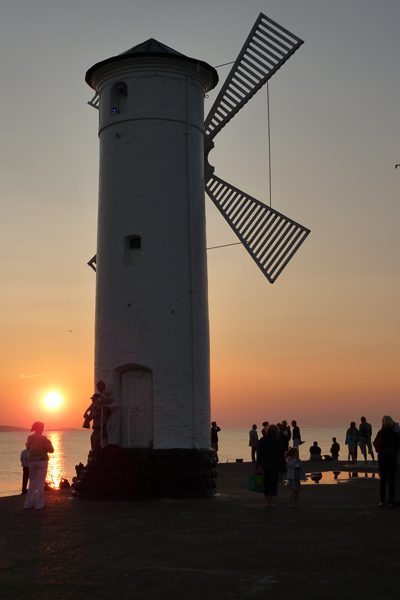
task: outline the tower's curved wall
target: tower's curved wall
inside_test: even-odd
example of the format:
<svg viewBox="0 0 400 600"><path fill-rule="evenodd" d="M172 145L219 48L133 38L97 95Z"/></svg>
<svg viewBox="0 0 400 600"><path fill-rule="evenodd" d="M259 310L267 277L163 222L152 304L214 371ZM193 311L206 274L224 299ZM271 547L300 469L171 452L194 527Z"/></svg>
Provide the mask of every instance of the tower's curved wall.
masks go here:
<svg viewBox="0 0 400 600"><path fill-rule="evenodd" d="M99 134L100 142L100 168L97 256L95 347L95 378L104 380L118 401L131 407L130 411L121 411L124 439L131 439L132 423L127 425L125 420L139 417L140 410L147 411L142 444L156 448L209 448L210 441L209 337L203 159L203 105L205 92L212 87L210 72L202 66L172 57L134 58L100 66L92 75L92 81L100 96Z"/></svg>

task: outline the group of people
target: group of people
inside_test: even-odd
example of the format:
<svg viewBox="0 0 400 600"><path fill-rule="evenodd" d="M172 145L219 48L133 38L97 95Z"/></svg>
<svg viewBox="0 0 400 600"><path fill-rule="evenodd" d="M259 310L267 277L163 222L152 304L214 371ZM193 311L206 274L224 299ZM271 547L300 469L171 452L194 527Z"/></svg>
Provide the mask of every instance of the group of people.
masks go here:
<svg viewBox="0 0 400 600"><path fill-rule="evenodd" d="M36 420L31 429L32 435L29 436L20 457L23 472L22 481L22 494L26 494L26 500L24 506L27 509L35 508L40 510L45 508L44 497L45 485L49 459L48 454L55 452L50 440L43 435L44 423ZM120 412L115 400L107 390L104 381L98 381L96 385L98 392L91 397L92 403L84 413L85 425L89 427L92 421L91 450L97 450L106 444L119 445L120 437Z"/></svg>
<svg viewBox="0 0 400 600"><path fill-rule="evenodd" d="M367 453L371 456L373 464L376 464L374 453L374 448L377 453L379 473L380 475L380 501L379 506L383 507L387 505L391 507L395 506L395 502L400 503L400 426L390 416L386 415L382 418L382 426L372 443L372 427L367 421L365 416L361 417L361 423L357 429L355 422L351 422L346 434L345 444L348 446L348 460L354 464L357 462L358 447L364 458L365 464L368 464ZM396 476L398 483L398 491L396 494Z"/></svg>
<svg viewBox="0 0 400 600"><path fill-rule="evenodd" d="M261 438L258 438L257 427L255 423L249 433L249 441L252 462L256 463L258 472L263 475L266 503L266 507L273 507L272 500L277 494L278 481L286 471L291 492L289 503L292 508L298 507L298 498L302 480L306 480L306 475L299 457L299 447L302 443L300 430L296 421L292 421L292 432L286 421L276 425L264 421ZM400 425L387 415L382 418L382 426L372 443L372 427L363 416L358 430L352 421L347 431L345 442L349 450L349 458L353 463L357 461L357 446L359 445L367 465L367 449L375 465L373 445L377 453L380 478L380 507L387 506L391 507L400 502ZM44 492L48 463L48 453L53 453L54 449L50 440L43 435L44 424L37 420L31 427L32 435L28 436L25 449L21 454L21 462L23 469L22 493L27 495L24 508L45 509ZM98 392L91 397L92 403L85 412L84 418L93 421L93 432L91 438L92 450L99 449L105 441L118 445L120 424L118 409L114 400L102 380L96 383ZM211 424L211 447L218 452L218 433L221 429L214 420ZM335 438L332 438L331 454L333 459L338 460L340 447ZM322 455L318 443L314 442L310 450L310 456ZM105 406L109 411L108 419L102 419L101 413ZM116 413L119 417L113 421L110 417ZM398 492L396 495L396 475L398 480ZM111 427L106 427L111 421ZM292 439L292 446L288 445Z"/></svg>
<svg viewBox="0 0 400 600"><path fill-rule="evenodd" d="M376 464L373 448L372 439L372 428L371 424L367 422L366 417L362 415L360 424L357 429L355 422L351 422L350 426L347 430L345 440L345 444L348 448L348 462L357 463L358 447L362 455L364 456L365 464L368 465L367 453L371 456L373 464ZM322 460L322 452L316 440L309 449L311 461L315 461ZM340 445L337 441L336 437L333 437L330 450L331 456L330 458L335 461L339 459Z"/></svg>
<svg viewBox="0 0 400 600"><path fill-rule="evenodd" d="M374 465L375 463L375 459L372 444L372 427L366 420L365 416L361 416L361 422L358 429L355 422L351 422L346 434L345 444L348 446L348 460L354 463L357 463L357 457L358 447L360 448L360 452L364 457L365 463L368 464L367 457L367 449L372 459Z"/></svg>
<svg viewBox="0 0 400 600"><path fill-rule="evenodd" d="M283 472L286 471L288 482L290 488L289 505L292 509L299 507L298 500L301 487L301 481L307 479L304 468L299 457L299 446L288 447L290 439L289 435L284 433L287 424L284 420L280 426L272 424L267 426L264 433L258 443L256 465L257 463L257 472L263 476L264 490L267 508L276 507L273 503L273 499L277 494L278 484Z"/></svg>
<svg viewBox="0 0 400 600"><path fill-rule="evenodd" d="M299 448L300 432L296 433L296 446L293 431L292 435L284 420L279 426L264 424L262 437L258 440L257 426L253 425L249 435L249 444L252 449L252 461L256 463L256 472L263 476L266 504L267 508L273 507L272 499L277 495L278 485L282 472L286 472L290 489L289 506L294 508L298 506L298 498L301 487L301 481L307 479L304 469L299 457ZM380 507L388 506L393 507L400 502L400 425L394 421L391 417L386 415L382 420L382 426L372 443L372 427L362 416L360 427L356 429L355 422L351 422L346 434L345 444L349 447L349 456L354 463L357 459L357 446L358 444L367 464L367 449L375 465L374 448L377 453L380 482ZM340 446L334 437L331 449L332 458L338 460ZM310 457L322 454L317 441L310 449ZM292 436L293 442L292 447L287 447ZM296 422L292 420L292 426L297 427Z"/></svg>
<svg viewBox="0 0 400 600"><path fill-rule="evenodd" d="M285 451L289 450L289 444L292 439L292 447L298 448L304 443L301 439L301 433L296 421L292 420L291 424L293 429L291 430L286 420L281 421L283 422L277 424L278 432L278 436L281 440ZM259 438L256 424L253 424L252 428L249 432L249 446L251 449L251 461L255 463L257 462L257 456L259 444L261 440ZM261 435L261 439L266 436L269 426L269 422L265 421L262 425Z"/></svg>
<svg viewBox="0 0 400 600"><path fill-rule="evenodd" d="M375 460L372 443L372 428L371 424L367 422L364 415L357 430L355 422L351 422L350 426L346 434L345 444L348 446L349 456L349 461L357 462L357 452L359 447L362 455L364 456L365 464L368 464L367 455L368 451L375 465ZM278 430L278 436L282 441L286 451L289 447L289 442L292 441L292 447L299 448L304 443L301 439L301 432L295 420L291 421L292 430L284 419L282 422L277 424ZM256 423L249 432L249 445L251 449L251 458L252 462L256 462L259 439ZM316 440L309 449L310 457L311 461L322 460L322 452ZM330 450L332 460L338 460L339 457L340 445L337 441L336 437L333 437ZM264 421L261 433L262 437L265 436L269 423Z"/></svg>
<svg viewBox="0 0 400 600"><path fill-rule="evenodd" d="M331 460L335 461L339 460L340 445L337 441L336 437L332 437L332 444L330 450L331 456L327 455L325 456L325 460L331 459ZM317 441L314 441L313 445L309 449L310 457L309 457L311 461L317 461L322 460L322 452L319 446Z"/></svg>

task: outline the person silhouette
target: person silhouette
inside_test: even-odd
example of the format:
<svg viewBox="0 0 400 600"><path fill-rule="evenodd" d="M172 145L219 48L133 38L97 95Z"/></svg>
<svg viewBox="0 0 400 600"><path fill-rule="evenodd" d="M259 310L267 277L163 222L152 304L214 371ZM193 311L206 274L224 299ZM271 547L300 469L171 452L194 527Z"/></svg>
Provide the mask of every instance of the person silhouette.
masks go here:
<svg viewBox="0 0 400 600"><path fill-rule="evenodd" d="M211 424L211 448L218 452L218 432L221 431L221 428L217 426L216 422L214 420ZM219 462L218 455L217 453L217 462Z"/></svg>
<svg viewBox="0 0 400 600"><path fill-rule="evenodd" d="M21 464L23 471L22 486L22 490L21 494L26 494L27 492L27 486L29 478L29 460L28 456L27 443L25 444L25 448L26 449L22 450L20 458Z"/></svg>
<svg viewBox="0 0 400 600"><path fill-rule="evenodd" d="M27 438L27 447L29 458L29 487L27 492L27 496L24 507L28 509L35 507L38 509L45 509L44 498L44 493L45 481L48 465L48 453L53 453L54 449L50 440L43 435L44 426L43 422L37 421L32 426L31 431L35 433Z"/></svg>
<svg viewBox="0 0 400 600"><path fill-rule="evenodd" d="M256 457L259 440L257 430L257 425L253 424L252 428L249 432L249 445L251 448L251 458L252 462L256 462Z"/></svg>
<svg viewBox="0 0 400 600"><path fill-rule="evenodd" d="M367 457L367 449L371 457L374 465L375 463L375 459L371 440L372 436L372 428L371 424L367 422L365 416L361 416L361 422L359 426L359 441L360 451L364 458L366 464L368 464Z"/></svg>
<svg viewBox="0 0 400 600"><path fill-rule="evenodd" d="M332 456L332 460L338 460L339 458L339 456L340 446L336 439L336 437L333 437L332 439L332 443L330 451Z"/></svg>
<svg viewBox="0 0 400 600"><path fill-rule="evenodd" d="M321 448L318 446L318 442L314 440L313 447L312 445L309 449L310 455L310 460L313 461L317 461L322 460L321 452Z"/></svg>

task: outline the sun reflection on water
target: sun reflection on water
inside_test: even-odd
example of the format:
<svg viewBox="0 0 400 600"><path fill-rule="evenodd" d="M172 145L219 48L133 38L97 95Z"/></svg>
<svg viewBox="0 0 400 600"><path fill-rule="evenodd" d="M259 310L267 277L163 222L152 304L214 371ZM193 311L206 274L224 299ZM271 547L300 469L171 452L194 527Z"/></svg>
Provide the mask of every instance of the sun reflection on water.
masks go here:
<svg viewBox="0 0 400 600"><path fill-rule="evenodd" d="M62 442L62 437L61 432L57 432L55 431L48 435L49 438L54 448L54 453L49 455L49 460L48 469L46 481L52 489L59 489L61 479L66 477L65 470L65 453Z"/></svg>

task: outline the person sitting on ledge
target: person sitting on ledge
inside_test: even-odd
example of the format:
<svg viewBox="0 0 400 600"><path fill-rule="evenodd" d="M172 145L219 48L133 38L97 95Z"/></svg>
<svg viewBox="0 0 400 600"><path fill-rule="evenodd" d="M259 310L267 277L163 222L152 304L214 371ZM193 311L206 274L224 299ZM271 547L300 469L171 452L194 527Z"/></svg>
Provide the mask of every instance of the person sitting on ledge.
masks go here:
<svg viewBox="0 0 400 600"><path fill-rule="evenodd" d="M310 460L313 461L318 461L322 460L321 452L321 448L318 446L318 442L314 440L313 446L311 446L309 450L310 454Z"/></svg>
<svg viewBox="0 0 400 600"><path fill-rule="evenodd" d="M333 437L332 440L332 445L330 451L332 456L332 460L336 460L335 461L339 459L339 456L340 446L336 439L336 437Z"/></svg>

